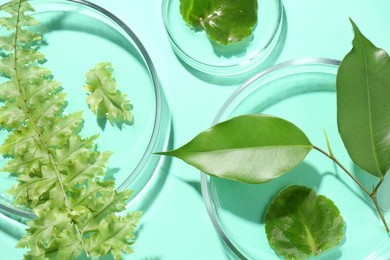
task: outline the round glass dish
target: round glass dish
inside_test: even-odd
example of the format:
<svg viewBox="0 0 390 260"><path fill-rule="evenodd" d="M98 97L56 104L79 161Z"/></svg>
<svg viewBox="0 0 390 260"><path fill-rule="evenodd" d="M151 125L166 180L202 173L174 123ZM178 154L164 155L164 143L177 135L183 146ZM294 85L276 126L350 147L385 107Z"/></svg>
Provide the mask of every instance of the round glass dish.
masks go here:
<svg viewBox="0 0 390 260"><path fill-rule="evenodd" d="M35 0L30 2L36 11L31 14L41 22L35 29L41 33L45 43L40 50L46 57L47 61L43 66L51 69L55 79L61 83L67 95L68 106L65 112L83 111L85 123L81 133L83 137L99 134L96 144L100 151L112 151L113 153L108 163L106 176L115 180L118 189L128 188L134 191L130 203L132 205L142 198L153 178L161 160L160 156L152 155L152 152L166 150L170 128L170 113L160 86L154 66L147 52L140 41L130 28L118 18L106 10L92 3L80 0ZM114 75L119 90L127 95L133 106L134 124L120 128L98 120L88 107L86 100L87 94L83 88L85 84L85 74L98 63L108 61L112 63L114 71ZM29 218L34 217L34 213L15 207L12 202L12 197L5 192L16 183L16 179L3 172L0 176L0 208L3 213L16 217ZM0 144L4 141L7 135L6 131L0 131ZM0 158L0 167L6 163L6 159Z"/></svg>
<svg viewBox="0 0 390 260"><path fill-rule="evenodd" d="M345 221L346 225L344 238L339 246L320 255L320 259L390 259L390 240L370 200L366 198L357 185L328 159L316 151L311 151L302 164L288 174L265 184L252 185L201 175L202 192L210 218L227 249L227 254L233 259L279 259L269 245L265 234L264 219L265 210L274 196L289 185L301 185L309 187L334 201ZM336 118L336 103L335 86L338 61L325 59L302 59L284 63L270 68L251 78L228 99L215 118L214 124L239 115L261 113L270 114L284 118L295 124L306 133L313 144L327 150L323 129L327 132L333 151L341 162L368 188L379 180L369 176L354 166L347 153L338 134ZM379 199L389 196L390 183L389 178L379 192ZM385 217L390 220L389 204L381 203L385 211Z"/></svg>
<svg viewBox="0 0 390 260"><path fill-rule="evenodd" d="M209 40L206 33L202 30L196 31L186 24L180 13L180 0L163 0L162 12L165 28L174 51L178 57L191 67L201 72L208 74L222 76L232 76L246 72L261 64L269 55L277 43L281 31L283 16L283 6L280 0L258 1L258 21L252 35L241 42L225 46L218 45Z"/></svg>

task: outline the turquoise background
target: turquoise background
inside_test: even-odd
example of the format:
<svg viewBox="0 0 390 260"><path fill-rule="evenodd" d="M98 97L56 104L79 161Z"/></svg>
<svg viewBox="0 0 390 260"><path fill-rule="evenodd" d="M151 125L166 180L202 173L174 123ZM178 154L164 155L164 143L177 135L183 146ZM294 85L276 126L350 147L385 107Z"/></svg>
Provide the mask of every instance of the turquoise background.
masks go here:
<svg viewBox="0 0 390 260"><path fill-rule="evenodd" d="M199 171L178 160L166 160L159 173L162 177L153 193L154 197L141 221L137 240L134 248L137 253L123 257L127 259L226 259L225 251L208 217L200 192ZM172 113L172 137L174 147L182 145L199 132L210 126L218 110L229 96L240 84L223 86L205 81L197 77L180 63L171 48L164 27L161 14L161 1L153 0L98 0L93 2L102 6L125 21L140 39L149 53L155 66ZM275 63L301 57L322 57L341 59L351 49L352 31L348 18L352 17L359 26L364 34L378 46L390 51L390 0L284 0L286 24L285 31L285 42ZM23 250L13 249L22 230L22 226L0 215L0 255L2 259L22 259Z"/></svg>

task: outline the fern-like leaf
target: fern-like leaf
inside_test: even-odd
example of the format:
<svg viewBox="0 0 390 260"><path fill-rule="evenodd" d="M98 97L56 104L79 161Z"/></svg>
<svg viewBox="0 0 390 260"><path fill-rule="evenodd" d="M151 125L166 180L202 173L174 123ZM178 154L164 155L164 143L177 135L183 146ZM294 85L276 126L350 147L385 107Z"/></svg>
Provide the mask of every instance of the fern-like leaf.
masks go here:
<svg viewBox="0 0 390 260"><path fill-rule="evenodd" d="M135 213L127 215L123 217L112 214L106 219L100 222L97 232L90 236L87 241L87 246L88 250L92 256L99 256L107 254L110 250L116 260L121 258L122 252L128 253L132 253L131 245L133 244L134 235L132 233L141 215L140 211Z"/></svg>
<svg viewBox="0 0 390 260"><path fill-rule="evenodd" d="M87 84L83 87L90 93L87 99L87 102L92 112L97 115L98 118L106 117L113 126L115 124L119 126L126 124L130 125L132 123L133 119L131 112L132 107L126 95L117 90L117 85L112 74L112 64L108 62L103 62L95 65L95 67L86 74Z"/></svg>
<svg viewBox="0 0 390 260"><path fill-rule="evenodd" d="M133 238L132 232L140 215L117 217L114 213L124 210L131 191L116 191L112 181L101 180L111 153L98 151L94 142L98 136L83 138L79 135L83 125L82 112L63 114L67 106L65 93L58 82L54 81L50 71L42 66L45 60L44 55L37 51L42 37L28 28L39 22L27 13L35 11L26 0L14 0L2 6L2 11L10 14L0 18L0 27L9 31L8 35L0 37L0 74L9 80L1 84L0 97L0 129L9 130L9 135L0 147L0 153L9 158L2 170L9 172L18 178L18 184L9 191L15 197L15 203L33 210L38 218L28 223L27 235L19 242L18 247L25 247L29 249L25 255L25 259L74 259L83 252L88 256L100 256L110 253L119 259L121 252L131 252L130 246ZM129 115L112 113L113 117L124 121L129 119ZM124 100L117 101L120 108L128 108L129 104ZM108 81L110 88L115 87L115 81L110 77ZM115 89L114 96L119 94Z"/></svg>

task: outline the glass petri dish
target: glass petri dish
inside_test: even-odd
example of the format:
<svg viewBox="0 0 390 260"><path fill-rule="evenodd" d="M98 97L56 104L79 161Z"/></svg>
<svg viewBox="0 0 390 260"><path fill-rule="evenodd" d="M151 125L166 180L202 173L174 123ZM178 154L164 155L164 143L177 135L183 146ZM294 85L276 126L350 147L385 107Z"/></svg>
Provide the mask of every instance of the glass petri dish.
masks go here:
<svg viewBox="0 0 390 260"><path fill-rule="evenodd" d="M201 72L212 75L221 76L233 76L247 72L255 68L264 62L276 45L282 28L283 12L283 6L281 0L270 0L266 1L262 0L258 1L258 21L252 35L246 39L244 41L226 46L222 46L214 43L209 40L204 30L197 31L189 27L182 18L180 11L180 0L163 0L162 9L162 14L166 31L171 44L174 51L179 58L191 67Z"/></svg>
<svg viewBox="0 0 390 260"><path fill-rule="evenodd" d="M140 204L144 194L150 186L161 161L161 156L152 155L152 151L161 151L166 149L170 128L170 113L160 86L154 66L147 52L138 38L125 23L108 11L90 2L79 0L35 0L30 2L35 9L33 16L41 22L36 28L42 35L45 43L41 49L48 61L43 66L50 68L55 79L61 83L67 95L68 106L65 112L83 111L85 123L81 134L85 137L99 134L96 144L100 151L113 151L107 167L106 177L114 179L118 189L130 189L134 191L129 205ZM87 94L84 90L86 72L93 68L95 64L106 60L113 64L114 75L119 90L127 95L133 106L134 124L120 128L97 120L96 116L90 111L86 102ZM36 216L30 211L15 207L11 196L6 191L16 183L16 179L3 172L0 176L0 211L17 219L32 218ZM7 135L6 131L0 131L0 144L4 141ZM8 159L0 158L0 166L4 165Z"/></svg>
<svg viewBox="0 0 390 260"><path fill-rule="evenodd" d="M274 196L289 185L301 185L309 187L334 201L345 221L346 225L344 238L339 246L320 255L320 259L390 259L390 241L384 227L370 201L350 178L320 153L312 151L301 165L288 174L264 184L250 185L208 176L201 174L202 193L211 220L226 248L227 255L232 259L279 259L268 243L265 232L264 218L265 210ZM245 83L228 99L215 118L214 124L239 115L262 113L275 115L286 119L295 124L305 132L313 144L327 150L323 128L329 137L332 148L338 159L368 188L379 180L369 176L354 166L347 153L338 134L336 118L336 100L335 91L336 75L339 62L335 60L312 58L290 61L272 67L254 76ZM379 198L389 196L388 191L390 184L388 178L385 187L381 187ZM385 217L390 220L390 207L382 202L382 207L386 210Z"/></svg>

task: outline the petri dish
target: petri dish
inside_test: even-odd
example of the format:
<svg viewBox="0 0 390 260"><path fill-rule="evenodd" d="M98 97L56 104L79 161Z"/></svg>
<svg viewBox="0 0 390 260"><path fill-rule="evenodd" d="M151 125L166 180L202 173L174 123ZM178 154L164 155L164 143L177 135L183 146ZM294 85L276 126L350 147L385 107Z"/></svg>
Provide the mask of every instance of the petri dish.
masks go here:
<svg viewBox="0 0 390 260"><path fill-rule="evenodd" d="M286 175L264 184L250 185L208 176L204 174L201 175L202 192L209 216L226 249L227 255L232 259L280 259L268 244L265 232L264 215L267 207L274 196L289 185L301 185L309 187L334 201L343 216L346 226L343 240L337 248L321 253L319 259L390 259L390 241L384 227L370 201L353 181L335 166L332 162L317 151L311 151L303 163ZM335 89L338 61L318 58L309 58L290 61L274 66L256 75L243 84L226 102L215 117L214 124L242 114L270 114L284 118L295 124L306 133L313 144L327 150L323 129L328 135L334 155L369 189L379 180L363 172L351 162L338 134L336 118L336 98ZM390 180L386 178L384 186L379 191L379 199L386 218L390 221L390 208L381 198L389 197Z"/></svg>
<svg viewBox="0 0 390 260"><path fill-rule="evenodd" d="M142 198L152 184L161 161L161 157L157 155L152 155L152 152L166 150L170 129L170 113L153 64L147 52L138 38L125 23L108 11L90 2L79 0L35 0L30 2L36 11L31 14L41 22L35 29L41 33L44 41L40 51L45 54L47 61L43 67L50 68L55 79L61 83L67 95L68 105L65 112L83 111L84 121L84 127L81 133L83 137L99 134L96 144L100 151L109 151L113 152L106 169L106 177L114 179L118 189L130 189L134 191L129 205L142 205ZM119 90L127 95L133 106L134 123L129 126L118 127L97 119L88 107L86 100L87 94L83 88L85 84L85 74L98 63L108 61L112 63L114 71L114 76ZM33 212L13 206L13 199L6 191L16 183L16 179L5 172L0 177L0 208L1 212L20 220L34 217ZM7 135L6 131L0 131L0 144L4 141ZM0 167L6 163L8 159L0 158Z"/></svg>
<svg viewBox="0 0 390 260"><path fill-rule="evenodd" d="M281 0L262 0L258 1L258 21L252 35L240 42L226 46L222 46L214 43L209 40L204 30L195 30L189 27L182 18L180 11L180 0L163 0L162 9L162 14L166 31L172 47L176 55L186 64L200 72L210 75L223 76L232 76L241 74L252 70L264 62L271 53L278 41L281 32L283 17L283 6Z"/></svg>

